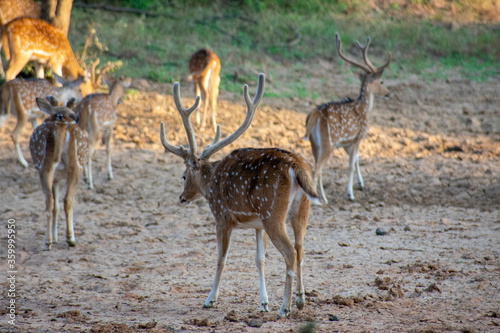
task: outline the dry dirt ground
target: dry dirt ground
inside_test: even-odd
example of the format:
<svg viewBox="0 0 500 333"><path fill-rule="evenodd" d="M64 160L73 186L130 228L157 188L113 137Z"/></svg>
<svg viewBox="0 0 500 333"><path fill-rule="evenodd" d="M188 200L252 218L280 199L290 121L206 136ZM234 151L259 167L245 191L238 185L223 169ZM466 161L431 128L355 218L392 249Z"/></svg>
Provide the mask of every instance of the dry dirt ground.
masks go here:
<svg viewBox="0 0 500 333"><path fill-rule="evenodd" d="M293 307L289 319L277 317L285 282L285 262L272 244L268 245L266 271L271 312L258 312L259 288L255 264L254 231L235 230L216 308L202 309L215 272L216 249L214 220L204 199L183 207L178 203L184 167L179 158L164 152L159 141L159 121L167 123L168 139L179 145L186 139L171 97L171 87L135 82L141 89L130 93L118 108L119 118L114 137L113 165L115 178L108 182L105 170L105 153L102 145L94 158L94 190L88 190L82 180L76 196L75 214L76 248L67 248L64 218L59 222L59 241L50 252L42 251L46 222L43 198L35 168L24 169L17 162L10 136L14 123L11 117L0 133L0 189L2 298L0 330L22 332L300 332L500 332L500 82L497 78L485 83L452 80L428 84L415 78L386 82L391 94L389 98L377 97L370 119L371 127L359 153L366 190L355 190L356 202L345 200L347 155L338 149L323 172L330 204L312 207L305 242L304 278L307 298L303 312ZM302 140L306 114L313 108L311 101L264 98L251 128L219 157L238 147L280 147L297 152L312 162L309 143ZM17 326L14 330L7 322L7 220L16 220L16 314ZM242 95L224 92L220 98L218 116L225 135L234 130L245 116ZM358 87L341 79L324 85L311 81L312 85L336 95L356 95ZM201 148L211 141L212 133L209 129L197 133ZM28 139L32 128L28 125L23 134L22 147L29 163ZM184 104L193 103L191 85L183 84ZM377 236L377 227L388 234Z"/></svg>

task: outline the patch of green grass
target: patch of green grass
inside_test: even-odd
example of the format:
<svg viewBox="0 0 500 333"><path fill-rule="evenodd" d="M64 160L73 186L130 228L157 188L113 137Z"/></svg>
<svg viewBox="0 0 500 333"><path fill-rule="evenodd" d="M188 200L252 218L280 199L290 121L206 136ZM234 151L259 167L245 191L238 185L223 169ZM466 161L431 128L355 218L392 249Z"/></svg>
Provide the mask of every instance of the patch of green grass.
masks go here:
<svg viewBox="0 0 500 333"><path fill-rule="evenodd" d="M96 35L107 48L104 52L94 47L89 48L88 63L97 57L101 57L101 62L123 60L123 65L115 74L139 78L146 78L161 82L172 82L187 74L187 63L191 54L201 47L214 49L221 60L221 90L240 92L243 84L256 80L255 72L266 71L273 74L275 81L265 93L278 97L321 98L317 92L307 90L300 82L300 78L309 78L316 74L309 73L308 64L320 58L342 64L336 53L334 34L339 31L344 47L344 52L350 54L354 51L353 44L355 40L365 41L366 36L371 35L370 59L377 65L384 63L388 53L392 52L393 60L383 76L387 78L404 78L414 74L421 76L425 80L445 79L451 72L457 73L466 79L482 81L498 75L500 58L500 30L483 25L471 25L451 30L449 25L427 20L389 18L381 14L365 15L358 9L364 5L362 1L343 1L327 2L319 0L307 1L268 0L263 2L244 0L243 5L237 6L234 2L216 1L212 3L207 0L192 6L185 5L183 1L172 1L170 6L162 6L160 1L141 0L137 8L155 9L158 17L73 8L69 39L77 54L83 47L85 36L81 31L86 31L90 24L96 31ZM348 84L357 84L356 76L348 75ZM342 71L353 71L347 66L335 66ZM234 81L234 72L253 74L241 75ZM325 73L327 80L331 80L331 73Z"/></svg>

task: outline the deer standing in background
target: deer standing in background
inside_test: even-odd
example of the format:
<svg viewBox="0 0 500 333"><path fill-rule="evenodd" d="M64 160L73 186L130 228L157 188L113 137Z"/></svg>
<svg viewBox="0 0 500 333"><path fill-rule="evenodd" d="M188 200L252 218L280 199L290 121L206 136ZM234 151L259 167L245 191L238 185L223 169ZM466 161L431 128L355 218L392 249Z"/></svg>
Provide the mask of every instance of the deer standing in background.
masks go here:
<svg viewBox="0 0 500 333"><path fill-rule="evenodd" d="M196 96L200 96L200 91L203 102L203 114L200 122L200 111L197 109L196 116L196 122L200 129L204 128L206 121L206 116L209 103L211 108L211 119L214 132L216 131L216 112L217 100L219 92L220 76L220 71L221 67L219 59L215 53L211 50L204 49L200 49L191 56L188 67L191 74L185 79L188 81L194 80L194 90Z"/></svg>
<svg viewBox="0 0 500 333"><path fill-rule="evenodd" d="M343 147L349 155L349 165L347 191L348 200L354 201L353 188L353 180L354 168L357 172L357 183L358 189L363 189L364 185L360 171L358 153L360 144L368 130L368 114L373 109L374 94L388 95L389 91L382 85L381 76L385 68L391 63L391 53L386 63L377 69L369 60L367 54L370 43L370 36L363 47L356 41L357 47L362 51L365 64L359 63L344 56L341 51L342 45L338 33L336 33L336 45L339 56L348 63L365 71L360 74L361 85L359 97L356 101L349 98L341 101L327 103L319 106L308 115L306 123L306 133L305 138L310 140L315 162L314 178L315 184L319 184L320 191L323 202L328 203L323 187L321 171L335 148Z"/></svg>
<svg viewBox="0 0 500 333"><path fill-rule="evenodd" d="M0 47L3 45L5 57L10 63L6 72L6 81L13 80L29 61L35 61L35 66L38 78L44 78L44 71L43 64L51 67L53 72L60 76L74 80L81 76L86 77L86 74L79 64L64 33L59 29L40 19L23 17L14 20L5 25L0 42ZM82 92L86 95L92 92L92 83L87 80L82 86Z"/></svg>
<svg viewBox="0 0 500 333"><path fill-rule="evenodd" d="M64 103L71 98L76 97L81 98L80 86L83 81L83 77L80 77L73 81L68 81L61 77L55 75L56 81L62 85L62 87L56 87L46 79L29 79L17 78L11 81L4 83L0 88L0 128L2 127L5 120L9 114L15 115L17 119L16 126L11 136L16 148L18 160L24 167L29 166L23 155L19 142L19 137L27 122L30 121L34 130L37 126L37 119L42 117L46 114L40 111L36 102L36 97L42 97L53 94L56 98Z"/></svg>
<svg viewBox="0 0 500 333"><path fill-rule="evenodd" d="M126 88L130 86L131 78L116 80L112 85L103 78L109 89L109 93L94 93L83 98L76 106L74 110L79 117L79 124L80 128L88 133L90 142L90 152L87 166L85 168L85 178L88 184L89 189L93 189L92 168L92 158L98 141L103 135L103 140L106 146L107 158L107 167L108 179L113 179L111 160L111 141L113 128L117 118L116 109L119 100L126 93Z"/></svg>
<svg viewBox="0 0 500 333"><path fill-rule="evenodd" d="M73 222L73 205L75 192L83 171L83 167L86 163L88 158L88 135L77 126L78 118L75 113L66 107L54 107L40 97L36 99L41 111L51 115L41 125L36 128L30 139L30 150L34 166L38 170L42 189L46 197L47 227L44 250L50 250L53 243L57 243L57 223L59 211L59 192L58 185L61 180L66 180L66 194L64 200L64 208L66 215L67 228L66 232L67 242L71 248L75 246L75 240Z"/></svg>
<svg viewBox="0 0 500 333"><path fill-rule="evenodd" d="M161 122L160 133L162 143L166 150L182 158L186 166L184 174L184 189L180 197L180 203L188 203L202 196L206 198L216 221L216 231L218 258L216 274L211 291L203 307L212 308L218 297L220 281L228 253L232 230L240 228L252 228L256 230L256 238L257 248L255 260L260 279L260 311L269 311L264 275L266 233L284 258L286 265L286 282L283 302L279 311L279 316L286 316L290 312L291 304L293 278L296 272L297 282L295 304L300 311L304 305L304 289L302 281L303 240L308 220L309 209L311 202L319 205L320 201L314 187L311 168L303 158L295 154L279 149L236 149L220 161L208 161L211 156L234 141L246 131L251 124L264 91L264 75L260 73L256 94L253 101L249 100L248 85L244 85L244 97L247 107L246 117L242 125L233 133L221 141L219 124L217 128L214 140L198 157L195 137L190 118L191 113L198 107L200 100L199 95L191 108L185 109L182 103L178 83L174 84L173 91L174 101L182 119L188 140L188 147L171 145L166 139L164 122ZM286 221L291 224L295 238L295 246L291 243L286 230Z"/></svg>
<svg viewBox="0 0 500 333"><path fill-rule="evenodd" d="M5 25L9 22L17 18L22 17L28 17L37 18L40 16L41 4L42 3L31 0L0 0L0 22L1 26Z"/></svg>

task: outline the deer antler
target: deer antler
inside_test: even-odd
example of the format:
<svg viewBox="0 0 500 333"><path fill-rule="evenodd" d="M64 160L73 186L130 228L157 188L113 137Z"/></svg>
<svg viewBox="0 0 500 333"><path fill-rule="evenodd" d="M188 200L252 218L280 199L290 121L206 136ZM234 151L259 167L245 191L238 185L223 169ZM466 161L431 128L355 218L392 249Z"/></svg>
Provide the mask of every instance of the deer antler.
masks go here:
<svg viewBox="0 0 500 333"><path fill-rule="evenodd" d="M355 43L357 47L361 50L363 54L363 58L366 64L370 69L372 73L374 73L378 70L377 69L370 61L367 56L367 54L370 44L371 40L372 39L368 36L364 46L360 46L362 45L357 41Z"/></svg>
<svg viewBox="0 0 500 333"><path fill-rule="evenodd" d="M209 159L212 155L226 146L232 143L248 129L252 122L255 115L256 109L262 98L264 90L265 79L265 75L261 73L258 78L257 92L252 102L250 98L248 91L248 85L244 85L244 96L245 102L247 106L247 111L245 119L242 125L234 132L231 135L220 141L220 128L219 125L215 137L211 144L205 148L200 156L200 159L205 160Z"/></svg>
<svg viewBox="0 0 500 333"><path fill-rule="evenodd" d="M335 34L336 41L336 45L339 56L345 61L356 67L360 68L361 69L368 73L372 73L372 72L371 68L357 62L344 56L341 51L342 44L338 33ZM365 46L369 46L369 39L367 41L367 45Z"/></svg>
<svg viewBox="0 0 500 333"><path fill-rule="evenodd" d="M367 52L371 41L370 37L367 37L367 42L366 40L365 46L361 46L361 45L357 40L356 43L357 47L361 49L363 53L363 57L365 62L370 68L372 72L373 73L384 70L389 64L390 64L392 55L389 52L389 56L387 61L385 64L378 68L371 63L367 56Z"/></svg>
<svg viewBox="0 0 500 333"><path fill-rule="evenodd" d="M161 122L160 131L160 135L161 141L164 147L170 152L184 159L197 153L197 147L193 127L190 118L191 113L197 109L199 105L200 101L200 96L197 96L194 104L188 110L183 106L182 101L180 95L180 86L178 82L175 82L173 86L173 96L175 104L181 116L182 120L188 139L188 143L189 151L183 146L175 146L169 143L166 138L165 131L165 126L163 122Z"/></svg>

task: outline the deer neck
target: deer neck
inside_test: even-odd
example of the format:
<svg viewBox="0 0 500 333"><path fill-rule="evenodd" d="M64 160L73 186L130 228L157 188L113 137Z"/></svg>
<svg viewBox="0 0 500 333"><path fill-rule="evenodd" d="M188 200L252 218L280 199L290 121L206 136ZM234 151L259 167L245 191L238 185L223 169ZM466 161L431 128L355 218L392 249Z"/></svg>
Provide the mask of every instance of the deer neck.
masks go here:
<svg viewBox="0 0 500 333"><path fill-rule="evenodd" d="M123 96L125 92L125 88L119 83L116 83L112 88L109 94L110 97L112 102L113 106L116 106L118 103L119 99Z"/></svg>
<svg viewBox="0 0 500 333"><path fill-rule="evenodd" d="M367 109L368 112L372 110L373 107L374 95L370 88L370 86L367 82L367 77L364 77L361 83L360 94L358 98L358 101L362 102L366 105Z"/></svg>
<svg viewBox="0 0 500 333"><path fill-rule="evenodd" d="M203 196L208 200L210 196L210 189L215 186L220 186L216 178L218 173L216 171L221 161L220 160L213 162L201 162L200 169L199 188Z"/></svg>

